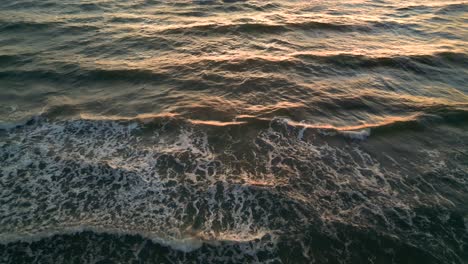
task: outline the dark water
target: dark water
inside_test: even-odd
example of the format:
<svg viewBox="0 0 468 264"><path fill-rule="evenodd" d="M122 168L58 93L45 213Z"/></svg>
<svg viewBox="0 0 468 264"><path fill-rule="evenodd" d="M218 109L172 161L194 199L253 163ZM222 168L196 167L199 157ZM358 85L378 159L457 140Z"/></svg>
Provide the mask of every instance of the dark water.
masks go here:
<svg viewBox="0 0 468 264"><path fill-rule="evenodd" d="M468 2L438 0L260 1L139 1L1 0L0 11L0 263L468 263Z"/></svg>

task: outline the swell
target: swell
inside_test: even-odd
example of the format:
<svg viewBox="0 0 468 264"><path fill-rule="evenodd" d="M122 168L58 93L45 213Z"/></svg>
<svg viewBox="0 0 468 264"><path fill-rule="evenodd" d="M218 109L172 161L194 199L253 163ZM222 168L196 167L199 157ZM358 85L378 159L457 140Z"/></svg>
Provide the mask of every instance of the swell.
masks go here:
<svg viewBox="0 0 468 264"><path fill-rule="evenodd" d="M409 30L413 32L423 34L417 28L417 24L404 24L396 22L386 21L371 21L356 24L348 23L304 20L306 21L288 21L280 23L272 22L240 22L240 21L229 23L195 23L187 25L167 26L154 27L155 31L164 34L204 35L234 33L237 34L244 33L248 34L257 33L265 33L270 34L301 30L303 31L320 30L342 32L364 32L368 33L374 31L393 29L404 30ZM71 32L76 33L83 33L91 31L97 31L102 29L98 24L94 25L89 23L70 23L66 21L59 20L55 21L44 21L10 20L2 19L0 22L0 31L15 33L23 31L28 32L46 30L58 30L67 34ZM115 23L132 24L135 22L138 24L142 23L141 18L129 17L114 17L108 22ZM197 16L203 16L203 12L197 12L188 12L188 15Z"/></svg>
<svg viewBox="0 0 468 264"><path fill-rule="evenodd" d="M305 129L311 129L330 132L334 135L338 134L342 136L354 139L365 139L372 135L377 136L395 135L400 133L404 133L410 131L423 131L426 129L430 129L440 125L463 126L468 125L468 109L455 108L437 107L437 108L426 111L428 112L399 117L387 117L380 121L354 125L339 126L327 124L312 124L305 122L298 122L287 119L280 119L279 121L289 126Z"/></svg>
<svg viewBox="0 0 468 264"><path fill-rule="evenodd" d="M221 24L195 24L183 27L170 27L165 29L161 29L160 31L167 34L177 34L186 33L190 34L203 32L210 33L219 33L223 34L228 32L235 33L279 33L296 29L308 30L313 29L319 29L341 31L350 31L356 28L361 28L356 25L338 24L322 22L311 22L295 23L291 22L282 24L268 23L251 23L245 22L243 23Z"/></svg>
<svg viewBox="0 0 468 264"><path fill-rule="evenodd" d="M396 22L389 22L371 21L360 24L356 24L333 22L311 21L299 21L297 22L291 22L277 23L273 22L269 23L249 22L241 22L225 24L217 24L213 23L203 24L193 24L185 26L170 27L158 29L158 31L165 34L208 34L245 33L249 34L254 33L267 33L271 34L276 33L280 33L297 30L302 30L306 31L313 30L321 30L343 32L371 32L377 30L387 30L391 28L411 30L412 31L422 33L415 29L416 25L414 24L403 24Z"/></svg>
<svg viewBox="0 0 468 264"><path fill-rule="evenodd" d="M464 68L468 68L468 54L457 52L436 52L431 54L417 54L386 56L370 56L355 54L335 54L325 55L310 53L294 53L290 56L276 57L261 57L231 58L200 61L205 65L231 71L249 71L253 69L261 69L265 72L277 72L278 68L307 72L326 76L327 74L336 74L336 69L340 69L347 70L342 72L345 75L353 74L358 70L385 68L390 68L405 71L409 71L415 74L428 75L433 72L445 69L451 69L455 66L459 66ZM331 69L322 67L325 65L331 65Z"/></svg>
<svg viewBox="0 0 468 264"><path fill-rule="evenodd" d="M455 66L468 69L468 54L456 52L437 52L432 54L420 54L400 56L386 56L376 57L353 54L338 54L324 55L309 53L296 53L289 56L275 57L258 56L244 57L211 57L176 59L167 60L161 59L158 66L150 67L145 63L145 69L138 65L128 66L124 68L113 66L105 68L107 66L89 68L78 64L62 63L57 63L51 67L32 70L18 68L14 70L4 69L0 71L0 78L28 80L44 79L58 81L125 81L132 82L174 80L183 73L193 73L193 68L207 68L215 71L222 70L234 72L247 72L258 70L265 72L276 72L280 69L311 73L321 76L336 75L336 69L342 69L342 75L352 75L358 70L389 68L406 71L410 71L416 74L430 76L434 72L439 72L445 69L452 70ZM20 64L33 60L33 58L22 56L0 55L0 64L4 63L9 65ZM329 64L332 68L324 66Z"/></svg>
<svg viewBox="0 0 468 264"><path fill-rule="evenodd" d="M117 81L140 82L160 81L168 78L169 76L163 73L144 69L109 69L97 68L91 69L83 68L78 65L65 65L59 69L55 68L30 70L0 70L0 78L28 80L42 80L63 82L63 81L67 82L100 81Z"/></svg>
<svg viewBox="0 0 468 264"><path fill-rule="evenodd" d="M374 57L362 55L346 54L339 54L326 56L314 55L316 54L298 53L293 56L295 57L310 61L317 61L328 64L332 64L339 67L366 68L371 68L386 67L399 69L404 67L405 70L411 70L415 72L420 72L423 70L421 66L445 67L451 65L455 65L463 67L468 67L468 54L457 52L436 52L432 54L425 54L403 55Z"/></svg>
<svg viewBox="0 0 468 264"><path fill-rule="evenodd" d="M468 54L460 52L446 52L437 52L426 54L409 54L405 55L395 54L377 56L348 53L328 54L301 52L296 52L289 55L263 56L254 55L232 56L206 56L199 58L189 57L184 59L183 64L177 64L177 60L167 60L175 66L179 66L187 65L187 67L212 67L235 71L239 69L245 69L247 72L250 68L269 67L277 67L288 68L293 67L297 68L306 67L311 67L315 64L329 64L338 67L349 68L349 67L366 69L365 68L387 67L398 68L405 64L421 64L432 66L446 66L450 64L459 66L468 67ZM166 62L162 58L161 63Z"/></svg>
<svg viewBox="0 0 468 264"><path fill-rule="evenodd" d="M339 31L353 31L357 30L364 31L369 31L371 26L379 27L383 25L379 23L369 24L372 26L353 24L343 24L314 21L306 21L304 22L287 22L282 24L272 23L251 23L247 22L226 24L217 24L213 23L205 24L193 24L185 26L180 25L176 26L162 27L156 28L156 31L166 34L200 34L198 33L209 34L242 33L278 33L293 30L308 30L317 29ZM98 26L87 24L79 24L67 23L63 21L26 21L28 20L11 21L2 19L0 22L0 31L7 32L51 30L77 30L85 32L92 30L100 30ZM115 18L109 22L123 22L128 23L128 20L115 20Z"/></svg>
<svg viewBox="0 0 468 264"><path fill-rule="evenodd" d="M441 5L436 4L430 5L432 4L426 5L411 5L403 7L398 8L395 10L400 11L406 11L427 12L433 12L437 14L446 14L454 12L468 12L468 4L464 3L455 3L451 4Z"/></svg>
<svg viewBox="0 0 468 264"><path fill-rule="evenodd" d="M355 139L365 139L371 136L384 136L388 134L394 135L411 131L422 131L442 125L460 127L464 127L468 125L468 107L462 104L458 106L450 106L442 105L422 107L418 111L413 114L398 116L387 116L375 121L370 121L363 123L354 124L338 125L319 123L315 123L305 120L299 122L289 118L276 115L248 114L243 114L235 116L229 120L224 120L196 119L176 113L166 112L168 113L143 114L135 116L107 116L87 114L82 114L73 109L67 110L69 106L61 106L53 107L41 114L22 122L12 123L0 123L0 131L9 131L23 127L45 122L51 122L61 120L65 117L59 113L68 112L71 114L65 119L72 120L87 120L93 122L100 122L104 121L141 126L147 129L166 127L192 126L199 127L227 129L231 127L242 127L243 130L251 128L257 129L266 128L273 123L278 123L293 127L300 129L309 129L320 132L331 132L331 135L339 135ZM276 108L273 110L268 108L264 111L275 113L279 111L281 112L283 108Z"/></svg>
<svg viewBox="0 0 468 264"><path fill-rule="evenodd" d="M87 24L72 23L68 23L61 21L16 21L0 20L0 32L9 33L29 32L34 32L34 33L45 30L49 31L62 32L66 34L75 33L84 33L92 31L96 31L100 29L98 26Z"/></svg>

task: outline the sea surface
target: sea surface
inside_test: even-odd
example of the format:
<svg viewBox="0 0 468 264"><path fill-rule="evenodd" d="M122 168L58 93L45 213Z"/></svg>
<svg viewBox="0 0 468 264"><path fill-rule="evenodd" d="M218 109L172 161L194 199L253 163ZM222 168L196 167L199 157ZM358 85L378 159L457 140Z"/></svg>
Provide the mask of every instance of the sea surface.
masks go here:
<svg viewBox="0 0 468 264"><path fill-rule="evenodd" d="M468 2L447 0L270 0L159 1L155 0L0 0L0 263L376 263L468 264Z"/></svg>

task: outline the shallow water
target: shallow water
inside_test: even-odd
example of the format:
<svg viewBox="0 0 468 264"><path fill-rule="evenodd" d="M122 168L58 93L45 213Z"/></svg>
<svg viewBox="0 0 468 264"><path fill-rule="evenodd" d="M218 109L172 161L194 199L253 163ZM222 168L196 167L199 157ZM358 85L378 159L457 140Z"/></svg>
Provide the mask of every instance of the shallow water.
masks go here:
<svg viewBox="0 0 468 264"><path fill-rule="evenodd" d="M2 0L0 6L0 263L466 263L468 259L468 60L468 5L463 1L363 1L213 1L114 1Z"/></svg>

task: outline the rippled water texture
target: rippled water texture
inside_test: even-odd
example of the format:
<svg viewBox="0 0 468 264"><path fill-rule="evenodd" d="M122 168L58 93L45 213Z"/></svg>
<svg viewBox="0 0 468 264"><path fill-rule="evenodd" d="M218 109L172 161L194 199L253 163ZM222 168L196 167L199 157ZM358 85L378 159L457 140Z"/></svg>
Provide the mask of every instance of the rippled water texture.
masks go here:
<svg viewBox="0 0 468 264"><path fill-rule="evenodd" d="M1 0L0 5L0 263L467 263L468 255L468 4L463 1L438 0L260 1L214 1L99 0L95 1L47 0Z"/></svg>

